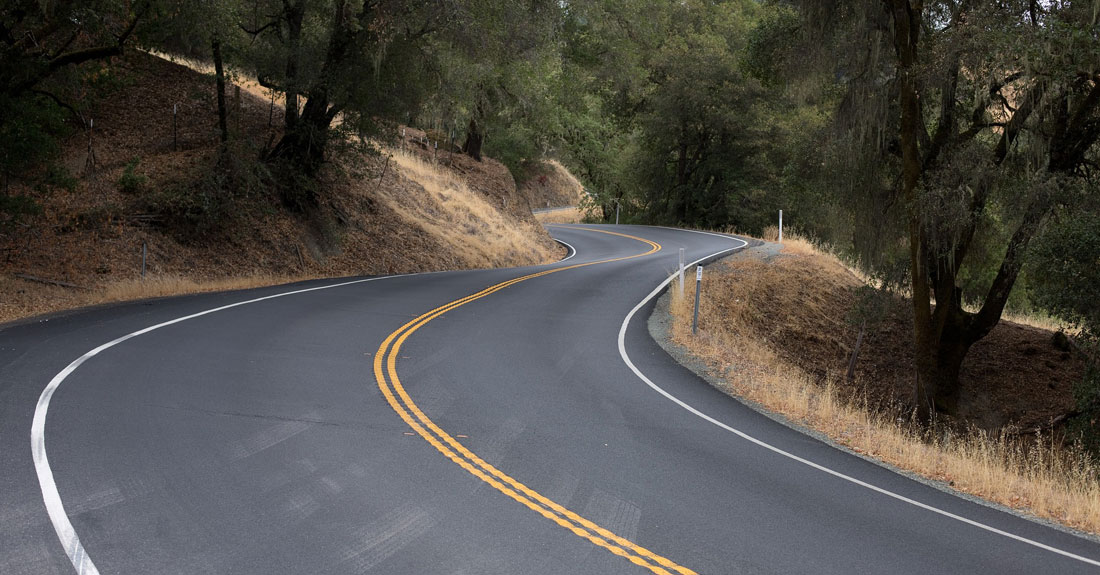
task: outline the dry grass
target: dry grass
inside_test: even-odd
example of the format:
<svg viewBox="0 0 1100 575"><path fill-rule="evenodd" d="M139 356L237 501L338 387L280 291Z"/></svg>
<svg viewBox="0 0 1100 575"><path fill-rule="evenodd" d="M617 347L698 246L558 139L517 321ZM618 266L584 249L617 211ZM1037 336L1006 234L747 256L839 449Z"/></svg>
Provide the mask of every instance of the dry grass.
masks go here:
<svg viewBox="0 0 1100 575"><path fill-rule="evenodd" d="M571 224L582 223L585 217L585 213L582 209L575 207L549 212L536 213L535 217L540 223L547 224Z"/></svg>
<svg viewBox="0 0 1100 575"><path fill-rule="evenodd" d="M533 262L551 262L560 257L557 247L551 243L533 242L532 238L542 233L534 223L516 219L489 204L485 197L470 189L465 181L452 172L418 156L401 150L390 151L394 162L407 179L417 184L422 193L416 199L395 197L393 189L380 189L379 198L411 225L420 227L443 242L459 261L494 267L528 265Z"/></svg>
<svg viewBox="0 0 1100 575"><path fill-rule="evenodd" d="M1071 335L1077 335L1081 330L1056 317L1038 311L1032 312L1018 312L1011 310L1006 310L1002 315L1003 320L1015 323L1049 331L1064 331Z"/></svg>
<svg viewBox="0 0 1100 575"><path fill-rule="evenodd" d="M114 280L97 287L78 291L71 288L36 284L19 279L0 277L0 292L17 294L25 297L14 297L0 303L0 323L40 314L96 305L170 296L271 286L320 277L315 275L293 275L256 274L247 276L210 279L203 279L173 275L151 276L145 279Z"/></svg>
<svg viewBox="0 0 1100 575"><path fill-rule="evenodd" d="M794 280L778 265L747 258L732 261L705 275L700 310L700 333L692 337L690 326L694 296L693 289L680 298L678 289L671 289L672 338L720 372L729 393L745 398L825 434L854 451L950 485L959 490L1091 533L1100 533L1100 483L1097 478L1097 465L1085 455L1057 446L1049 437L1023 441L1006 434L997 436L978 431L967 433L944 431L924 434L908 419L895 413L869 411L860 401L846 401L831 383L821 384L803 370L784 361L768 342L769 333L758 333L756 316L795 290ZM821 313L814 301L799 301L805 314ZM791 241L792 252L807 252L806 245ZM826 285L840 280L836 276L815 279Z"/></svg>
<svg viewBox="0 0 1100 575"><path fill-rule="evenodd" d="M171 275L128 280L117 280L109 283L93 295L96 303L116 302L175 295L246 289L276 285L317 278L310 276L283 276L267 274L257 274L240 277L231 277L205 280Z"/></svg>
<svg viewBox="0 0 1100 575"><path fill-rule="evenodd" d="M579 204L584 196L584 187L561 163L555 160L544 160L533 167L533 175L523 182L520 188L521 193L529 199L531 207L535 209L571 206Z"/></svg>
<svg viewBox="0 0 1100 575"><path fill-rule="evenodd" d="M232 69L228 73L227 81L231 86L239 86L241 90L250 94L263 101L269 101L273 95L273 91L260 85L257 79L238 70ZM184 66L199 73L209 76L214 76L215 71L213 63L205 60L196 59L181 55L161 52L154 50L146 50L147 53L167 61ZM279 93L274 93L274 104L280 111L284 105L285 97Z"/></svg>

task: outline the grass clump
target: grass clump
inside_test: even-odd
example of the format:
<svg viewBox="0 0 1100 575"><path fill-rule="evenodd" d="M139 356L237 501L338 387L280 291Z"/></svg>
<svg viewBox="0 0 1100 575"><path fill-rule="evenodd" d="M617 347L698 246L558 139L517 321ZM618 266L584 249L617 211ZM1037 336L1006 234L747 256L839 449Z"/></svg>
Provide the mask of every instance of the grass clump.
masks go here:
<svg viewBox="0 0 1100 575"><path fill-rule="evenodd" d="M140 159L136 157L128 162L119 178L117 183L120 191L125 194L137 195L147 190L148 183L148 178L143 174L137 172Z"/></svg>

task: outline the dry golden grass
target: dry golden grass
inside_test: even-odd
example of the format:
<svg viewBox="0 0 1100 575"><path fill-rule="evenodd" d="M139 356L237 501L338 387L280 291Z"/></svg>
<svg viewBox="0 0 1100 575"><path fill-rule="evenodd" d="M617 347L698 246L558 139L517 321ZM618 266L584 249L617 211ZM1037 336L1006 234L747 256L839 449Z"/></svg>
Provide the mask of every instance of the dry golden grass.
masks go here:
<svg viewBox="0 0 1100 575"><path fill-rule="evenodd" d="M1006 310L1002 315L1003 320L1018 324L1025 325L1049 331L1064 331L1071 335L1077 335L1081 330L1056 317L1040 312L1028 312L1024 313L1011 310Z"/></svg>
<svg viewBox="0 0 1100 575"><path fill-rule="evenodd" d="M317 278L310 276L284 276L264 274L205 280L171 275L128 280L119 280L108 283L100 290L91 294L96 303L116 302L175 295L246 289L276 285Z"/></svg>
<svg viewBox="0 0 1100 575"><path fill-rule="evenodd" d="M379 198L411 225L419 227L445 244L458 260L474 266L499 267L527 265L533 262L547 263L558 259L560 255L555 244L532 241L541 233L534 223L519 220L504 213L493 206L481 195L469 189L466 183L455 174L406 151L396 150L390 152L396 165L404 176L416 184L422 192L418 198L397 197L398 190L384 188L379 191Z"/></svg>
<svg viewBox="0 0 1100 575"><path fill-rule="evenodd" d="M817 385L806 372L782 360L768 343L768 334L756 333L754 316L790 298L800 280L791 278L780 266L744 257L718 267L704 276L699 333L693 337L690 330L695 290L689 290L680 298L678 289L671 289L672 339L715 367L722 376L728 393L743 397L825 434L854 451L926 477L947 483L956 489L1091 533L1100 533L1100 489L1096 463L1081 453L1063 448L1041 437L1025 442L1006 434L995 436L977 431L964 434L950 431L922 432L910 420L895 413L873 413L857 402L844 401L832 384ZM806 314L818 313L814 301L798 300ZM792 242L794 253L806 252L807 246ZM815 280L827 285L842 278L822 277ZM783 257L833 257L819 252L813 255Z"/></svg>
<svg viewBox="0 0 1100 575"><path fill-rule="evenodd" d="M41 314L96 305L170 296L271 286L320 277L307 275L286 276L280 275L257 274L248 276L211 279L190 278L172 275L150 276L143 280L139 278L111 281L97 287L81 290L55 286L35 284L24 280L0 277L0 292L17 294L25 297L16 297L0 303L0 323Z"/></svg>
<svg viewBox="0 0 1100 575"><path fill-rule="evenodd" d="M237 70L230 70L227 80L231 85L240 87L242 91L246 92L266 102L272 98L272 90L264 87L259 84L258 80ZM214 63L203 60L191 58L183 55L166 53L153 50L146 50L148 54L186 67L197 72L211 76L215 75ZM283 95L275 92L274 103L279 109L283 108L285 99Z"/></svg>
<svg viewBox="0 0 1100 575"><path fill-rule="evenodd" d="M549 212L536 213L535 217L540 223L547 224L571 224L582 223L585 217L585 213L582 209L575 207Z"/></svg>

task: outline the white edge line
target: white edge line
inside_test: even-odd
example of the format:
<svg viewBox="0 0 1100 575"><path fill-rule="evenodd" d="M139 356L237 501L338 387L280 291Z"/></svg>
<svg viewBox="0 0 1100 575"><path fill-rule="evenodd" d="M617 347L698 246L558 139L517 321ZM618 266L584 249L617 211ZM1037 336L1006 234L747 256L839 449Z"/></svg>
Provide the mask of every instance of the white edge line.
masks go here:
<svg viewBox="0 0 1100 575"><path fill-rule="evenodd" d="M33 418L31 430L32 457L49 518L66 553L79 575L97 575L99 571L86 552L65 510L50 466L45 447L45 421L52 396L64 380L86 361L105 350L130 339L164 327L206 315L245 305L286 296L374 281L427 274L402 274L368 278L284 292L218 307L171 320L130 333L95 348L73 361L50 381L40 395Z"/></svg>
<svg viewBox="0 0 1100 575"><path fill-rule="evenodd" d="M567 261L572 258L577 254L577 250L571 245L563 241L556 238L551 238L558 243L567 247L570 251L569 255L563 259L559 260L558 264L559 263Z"/></svg>
<svg viewBox="0 0 1100 575"><path fill-rule="evenodd" d="M778 448L743 432L709 416L676 397L657 385L639 370L628 356L625 347L625 335L629 324L634 315L676 278L677 272L666 279L628 313L620 328L618 338L618 346L621 357L634 374L651 388L693 414L752 443L785 457L859 486L926 510L1011 539L1095 566L1100 566L1100 561L1095 560L1053 547L952 513L887 490L826 467ZM702 257L687 266L693 266L704 260L719 256L748 245L747 241L720 234L690 230L679 230L727 238L742 242L742 246L727 249Z"/></svg>

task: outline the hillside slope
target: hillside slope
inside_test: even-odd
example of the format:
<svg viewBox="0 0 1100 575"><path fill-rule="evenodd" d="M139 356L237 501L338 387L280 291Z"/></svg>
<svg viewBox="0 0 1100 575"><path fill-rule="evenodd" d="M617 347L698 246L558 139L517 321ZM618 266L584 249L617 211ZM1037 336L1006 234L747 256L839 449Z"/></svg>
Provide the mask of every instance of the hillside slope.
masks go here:
<svg viewBox="0 0 1100 575"><path fill-rule="evenodd" d="M944 489L956 490L1090 533L1100 533L1100 485L1095 458L1079 449L1065 432L1064 421L1074 408L1072 388L1085 371L1085 361L1048 330L1004 320L969 352L960 379L962 393L957 416L940 415L932 427L919 425L914 416L910 303L900 296L877 294L835 257L797 238L785 238L784 245L770 243L743 251L710 267L703 277L697 334L692 332L695 291L671 289L653 316L668 332L654 331L674 355L692 358L716 387L799 426L824 435L838 446L939 483ZM866 327L852 379L845 376L862 325Z"/></svg>
<svg viewBox="0 0 1100 575"><path fill-rule="evenodd" d="M840 395L873 408L907 415L913 407L913 365L911 304L905 298L884 295L871 289L831 254L825 253L796 238L787 241L781 254L753 250L720 263L704 278L704 296L700 301L700 340L731 338L736 341L751 340L771 357L762 363L792 366L818 385L832 385ZM1046 429L1074 409L1072 385L1081 378L1086 365L1082 357L1057 345L1052 331L1002 319L988 336L973 346L964 363L960 378L961 392L958 420L964 427L975 427L997 435L1002 430ZM862 325L865 329L852 380L845 377ZM733 362L740 351L726 350Z"/></svg>
<svg viewBox="0 0 1100 575"><path fill-rule="evenodd" d="M90 156L88 131L76 130L63 144L63 171L32 187L16 182L8 192L34 199L40 213L0 226L0 321L100 302L210 289L246 287L312 277L403 273L433 270L529 265L555 261L563 252L531 215L506 167L490 159L479 163L457 153L449 163L409 142L372 154L350 149L334 153L313 190L317 201L298 204L309 182L294 186L257 159L263 147L278 138L281 109L247 91L229 90L230 151L219 160L215 89L212 78L148 54L132 53L111 69L116 87L85 111L94 121ZM147 248L146 279L141 278L143 244ZM505 208L503 197L517 198ZM173 131L173 105L178 110Z"/></svg>

